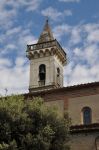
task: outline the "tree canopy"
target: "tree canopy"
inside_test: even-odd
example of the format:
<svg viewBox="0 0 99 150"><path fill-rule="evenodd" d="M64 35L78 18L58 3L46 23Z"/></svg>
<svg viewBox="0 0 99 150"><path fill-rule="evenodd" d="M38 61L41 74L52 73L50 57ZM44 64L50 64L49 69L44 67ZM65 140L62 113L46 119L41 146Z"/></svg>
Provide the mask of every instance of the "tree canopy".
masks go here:
<svg viewBox="0 0 99 150"><path fill-rule="evenodd" d="M4 98L1 98L0 103L0 150L69 150L69 147L67 143L69 139L69 130L70 120L67 114L65 114L65 118L63 115L60 115L60 111L55 107L46 105L46 103L40 98L35 98L32 100L24 100L24 96L18 96L20 95L14 96L15 95Z"/></svg>

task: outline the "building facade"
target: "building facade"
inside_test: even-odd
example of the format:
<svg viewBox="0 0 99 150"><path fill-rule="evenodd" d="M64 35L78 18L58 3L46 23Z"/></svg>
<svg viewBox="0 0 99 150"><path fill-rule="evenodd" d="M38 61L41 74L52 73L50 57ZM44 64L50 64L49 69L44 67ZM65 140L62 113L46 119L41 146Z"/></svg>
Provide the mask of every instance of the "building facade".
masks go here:
<svg viewBox="0 0 99 150"><path fill-rule="evenodd" d="M37 43L32 45L27 45L27 57L29 58L30 62L30 75L29 90L29 94L26 94L27 99L30 99L35 96L41 96L44 100L44 101L50 105L57 105L62 113L63 111L67 110L72 121L71 132L71 140L70 144L71 146L71 150L98 150L99 148L99 116L99 82L78 85L67 87L63 87L63 73L64 65L66 65L67 59L66 53L65 52L59 43L56 39L54 39L51 29L49 25L48 21L47 19L43 30L43 31L40 36Z"/></svg>

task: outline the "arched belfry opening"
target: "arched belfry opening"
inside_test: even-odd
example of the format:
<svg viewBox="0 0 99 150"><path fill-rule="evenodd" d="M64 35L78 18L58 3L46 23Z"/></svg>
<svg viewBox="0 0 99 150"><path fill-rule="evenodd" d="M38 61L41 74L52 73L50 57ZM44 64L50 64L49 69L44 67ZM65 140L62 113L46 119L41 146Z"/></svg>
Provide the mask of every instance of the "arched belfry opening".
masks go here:
<svg viewBox="0 0 99 150"><path fill-rule="evenodd" d="M41 64L39 67L39 86L44 86L45 85L46 75L46 68L45 64Z"/></svg>

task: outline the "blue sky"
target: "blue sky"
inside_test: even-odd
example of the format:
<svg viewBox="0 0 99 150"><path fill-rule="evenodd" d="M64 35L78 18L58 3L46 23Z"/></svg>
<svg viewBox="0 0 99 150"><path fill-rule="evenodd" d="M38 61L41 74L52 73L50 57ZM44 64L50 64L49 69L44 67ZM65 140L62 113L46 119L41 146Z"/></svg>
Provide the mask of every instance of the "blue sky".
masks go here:
<svg viewBox="0 0 99 150"><path fill-rule="evenodd" d="M7 88L8 94L15 93L21 93L28 92L29 80L29 62L25 55L26 55L26 45L36 43L37 40L43 28L47 16L48 17L54 36L61 44L68 56L68 63L66 67L65 65L64 72L64 86L68 86L72 85L85 83L99 81L99 0L0 0L0 78L0 93L1 95L5 94Z"/></svg>

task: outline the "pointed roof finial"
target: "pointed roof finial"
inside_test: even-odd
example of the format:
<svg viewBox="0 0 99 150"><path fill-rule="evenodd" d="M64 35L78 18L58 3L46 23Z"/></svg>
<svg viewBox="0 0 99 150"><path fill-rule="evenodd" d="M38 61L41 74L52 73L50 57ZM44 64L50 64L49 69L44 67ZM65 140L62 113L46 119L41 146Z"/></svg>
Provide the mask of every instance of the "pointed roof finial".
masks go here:
<svg viewBox="0 0 99 150"><path fill-rule="evenodd" d="M54 40L54 39L51 29L49 25L49 20L47 15L45 25L43 31L40 36L38 42L39 43L46 42Z"/></svg>
<svg viewBox="0 0 99 150"><path fill-rule="evenodd" d="M46 23L50 22L49 21L49 19L47 15L46 17Z"/></svg>

